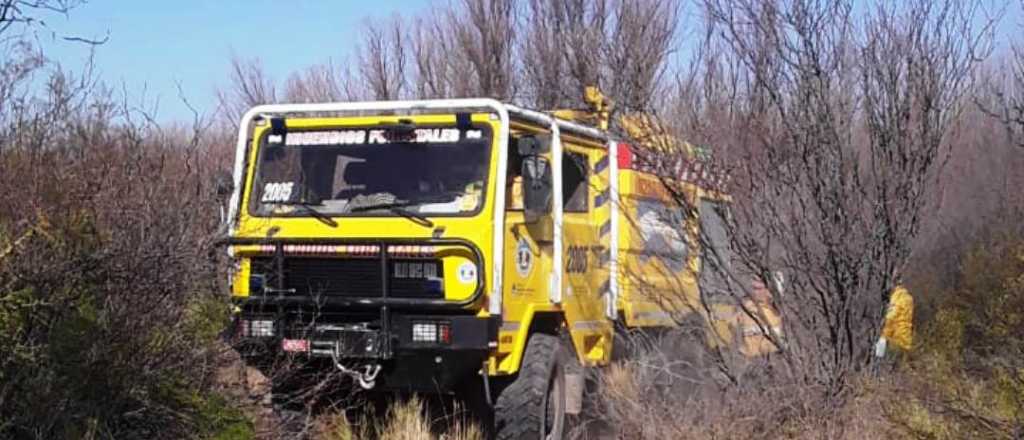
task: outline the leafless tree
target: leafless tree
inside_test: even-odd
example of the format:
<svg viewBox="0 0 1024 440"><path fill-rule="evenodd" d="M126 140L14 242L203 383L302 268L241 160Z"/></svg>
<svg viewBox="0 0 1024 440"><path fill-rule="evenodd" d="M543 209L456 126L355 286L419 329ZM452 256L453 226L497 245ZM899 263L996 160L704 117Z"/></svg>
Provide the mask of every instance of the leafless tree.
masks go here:
<svg viewBox="0 0 1024 440"><path fill-rule="evenodd" d="M65 15L84 1L80 0L1 0L0 5L0 34L7 33L13 26L24 25L40 25L45 26L45 21L40 19L39 16L48 13L53 13Z"/></svg>
<svg viewBox="0 0 1024 440"><path fill-rule="evenodd" d="M771 271L786 272L786 292L772 292L787 322L784 351L806 380L819 383L833 397L843 391L847 377L872 362L871 351L895 274L905 266L924 217L928 191L944 164L949 130L962 107L977 61L987 54L991 23L977 24L977 2L925 1L873 4L865 14L856 13L852 2L841 0L770 2L708 0L704 5L739 74L730 120L737 131L723 155L732 163L730 191L738 198L731 215L732 248L737 266L773 287Z"/></svg>
<svg viewBox="0 0 1024 440"><path fill-rule="evenodd" d="M580 91L587 85L597 85L600 78L600 58L592 55L604 53L605 37L605 25L608 9L605 1L566 1L530 0L527 4L524 31L521 35L521 60L525 99L540 108L580 107Z"/></svg>
<svg viewBox="0 0 1024 440"><path fill-rule="evenodd" d="M676 45L680 2L673 0L574 0L566 2L543 0L457 0L430 14L409 18L394 16L387 20L367 21L352 64L336 68L328 65L313 67L289 76L280 97L258 60L231 60L231 85L218 94L228 117L240 116L240 109L262 102L337 99L385 99L489 96L544 109L581 107L583 87L598 84L624 109L637 110L650 106L648 101L664 88L664 73Z"/></svg>
<svg viewBox="0 0 1024 440"><path fill-rule="evenodd" d="M366 87L370 89L373 98L377 100L392 100L404 97L407 79L408 49L408 36L402 18L394 15L390 22L367 22L364 27L364 34L361 44L358 48L359 73Z"/></svg>
<svg viewBox="0 0 1024 440"><path fill-rule="evenodd" d="M285 100L289 102L329 102L340 101L346 98L344 88L345 72L338 69L331 63L309 66L303 71L292 73L286 82L284 88Z"/></svg>
<svg viewBox="0 0 1024 440"><path fill-rule="evenodd" d="M635 111L648 110L654 107L656 94L666 68L666 62L675 48L679 19L680 2L672 0L618 0L613 3L615 11L613 29L608 38L606 61L608 68L607 90L623 110Z"/></svg>
<svg viewBox="0 0 1024 440"><path fill-rule="evenodd" d="M1008 134L1017 145L1024 148L1024 50L1019 41L1013 41L1011 47L1012 55L1005 68L1008 72L1007 76L997 87L996 95L999 101L998 111L996 116L1004 122ZM1020 9L1024 9L1024 1L1020 1Z"/></svg>
<svg viewBox="0 0 1024 440"><path fill-rule="evenodd" d="M453 80L459 71L450 40L440 37L441 32L438 28L438 19L434 17L420 18L415 19L412 38L410 42L410 51L415 66L413 84L415 96L423 98L429 97L444 98L453 96L456 85Z"/></svg>
<svg viewBox="0 0 1024 440"><path fill-rule="evenodd" d="M525 97L529 104L542 108L580 107L583 87L600 86L623 111L651 110L656 90L663 86L663 74L677 43L680 2L672 0L558 1L533 0L527 3L524 35L520 36L522 76L527 88Z"/></svg>
<svg viewBox="0 0 1024 440"><path fill-rule="evenodd" d="M523 77L525 93L532 96L534 101L543 108L556 108L561 105L567 92L564 79L565 63L563 56L564 46L560 38L566 30L565 19L555 11L550 11L549 4L569 6L572 2L554 2L542 0L529 0L527 12L531 18L523 31L522 54Z"/></svg>
<svg viewBox="0 0 1024 440"><path fill-rule="evenodd" d="M479 95L504 99L509 99L515 95L513 53L516 27L515 18L516 0L460 0L459 7L451 11L446 17L447 31L458 43L458 50L469 62L473 70L472 78L476 84L476 91Z"/></svg>
<svg viewBox="0 0 1024 440"><path fill-rule="evenodd" d="M563 32L562 52L568 75L567 92L577 94L569 99L579 103L579 92L583 87L596 85L604 88L608 62L602 61L608 52L608 27L612 19L612 8L608 1L600 0L592 2L582 1L565 2L560 9L556 7L551 8L564 16L566 28Z"/></svg>
<svg viewBox="0 0 1024 440"><path fill-rule="evenodd" d="M265 71L260 59L244 59L233 55L230 64L229 85L224 89L218 91L218 99L221 112L229 124L237 124L243 114L250 108L257 105L273 103L277 102L277 87Z"/></svg>

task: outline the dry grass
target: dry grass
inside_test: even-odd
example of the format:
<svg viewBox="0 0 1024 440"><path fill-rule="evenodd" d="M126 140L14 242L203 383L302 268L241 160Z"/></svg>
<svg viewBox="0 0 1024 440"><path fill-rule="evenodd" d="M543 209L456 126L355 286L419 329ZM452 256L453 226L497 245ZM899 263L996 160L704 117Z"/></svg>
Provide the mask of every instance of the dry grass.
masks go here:
<svg viewBox="0 0 1024 440"><path fill-rule="evenodd" d="M1024 331L1024 240L1013 235L1001 236L962 255L959 271L951 276L955 280L940 290L921 293L923 313L918 316L917 344L914 351L902 357L894 371L851 376L842 396L827 397L819 385L774 372L770 364L753 364L739 381L731 382L713 374L691 374L697 381L679 381L683 373L673 369L673 354L664 352L639 353L634 359L612 365L597 376L598 389L590 418L616 428L613 437L627 439L718 439L723 438L854 439L872 438L987 439L1024 439ZM601 437L585 432L583 438L608 438L605 431Z"/></svg>
<svg viewBox="0 0 1024 440"><path fill-rule="evenodd" d="M714 373L714 367L688 364L684 369L677 369L671 353L656 352L638 355L632 359L613 364L596 376L597 392L591 398L590 414L584 415L583 428L577 429L576 438L595 439L645 439L818 438L841 439L890 438L898 433L888 418L887 408L900 398L893 383L865 377L853 380L846 397L828 403L820 387L798 382L773 372L768 363L758 363L747 366L747 372L738 383ZM701 368L709 369L704 372L692 370Z"/></svg>
<svg viewBox="0 0 1024 440"><path fill-rule="evenodd" d="M313 433L315 438L323 440L353 440L373 438L383 440L482 440L486 438L477 426L459 418L447 417L437 420L430 416L425 409L426 402L420 398L414 397L407 400L396 402L390 406L383 418L375 419L370 415L366 414L357 415L355 422L351 420L350 416L342 412L323 414L314 421Z"/></svg>

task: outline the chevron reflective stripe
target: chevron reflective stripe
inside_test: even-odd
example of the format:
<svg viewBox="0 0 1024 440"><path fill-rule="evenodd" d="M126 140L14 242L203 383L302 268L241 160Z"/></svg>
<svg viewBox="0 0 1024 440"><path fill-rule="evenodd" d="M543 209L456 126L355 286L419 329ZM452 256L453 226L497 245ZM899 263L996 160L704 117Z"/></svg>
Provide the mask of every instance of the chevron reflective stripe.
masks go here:
<svg viewBox="0 0 1024 440"><path fill-rule="evenodd" d="M595 209L599 208L609 201L609 192L606 188L606 190L596 196L594 202Z"/></svg>
<svg viewBox="0 0 1024 440"><path fill-rule="evenodd" d="M609 165L609 155L605 155L594 165L594 172L599 173L603 172Z"/></svg>

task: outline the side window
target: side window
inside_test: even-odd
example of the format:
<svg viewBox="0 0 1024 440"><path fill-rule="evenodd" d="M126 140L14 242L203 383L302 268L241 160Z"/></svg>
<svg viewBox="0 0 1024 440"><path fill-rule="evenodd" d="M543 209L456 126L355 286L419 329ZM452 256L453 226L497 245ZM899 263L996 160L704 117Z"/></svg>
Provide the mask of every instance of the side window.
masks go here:
<svg viewBox="0 0 1024 440"><path fill-rule="evenodd" d="M562 164L563 182L563 209L567 212L588 212L589 183L588 174L587 155L568 151L564 151ZM522 178L521 174L522 158L516 147L518 138L514 135L509 139L508 166L505 186L507 210L523 210Z"/></svg>
<svg viewBox="0 0 1024 440"><path fill-rule="evenodd" d="M562 163L563 181L563 207L566 212L587 212L589 207L588 201L589 193L587 155L576 153L569 151L564 151Z"/></svg>
<svg viewBox="0 0 1024 440"><path fill-rule="evenodd" d="M699 209L701 236L701 272L699 278L701 294L711 298L728 291L733 256L731 252L726 222L728 214L728 205L703 199L699 203Z"/></svg>
<svg viewBox="0 0 1024 440"><path fill-rule="evenodd" d="M507 174L505 183L506 199L506 210L523 210L523 205L522 176L521 178L522 164L522 157L519 153L517 146L519 137L512 134L509 141L508 152Z"/></svg>

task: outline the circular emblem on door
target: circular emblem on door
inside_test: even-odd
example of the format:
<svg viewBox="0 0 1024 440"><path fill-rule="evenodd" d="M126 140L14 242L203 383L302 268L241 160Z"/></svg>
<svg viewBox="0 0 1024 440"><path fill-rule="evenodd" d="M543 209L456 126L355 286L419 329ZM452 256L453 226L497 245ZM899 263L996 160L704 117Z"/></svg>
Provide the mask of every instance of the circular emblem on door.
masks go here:
<svg viewBox="0 0 1024 440"><path fill-rule="evenodd" d="M519 275L524 278L528 276L532 270L533 256L531 249L525 238L520 238L518 242L515 254L515 263L516 269Z"/></svg>
<svg viewBox="0 0 1024 440"><path fill-rule="evenodd" d="M470 262L463 262L458 268L457 272L457 276L459 281L464 284L468 284L473 283L477 281L477 269L476 265Z"/></svg>

